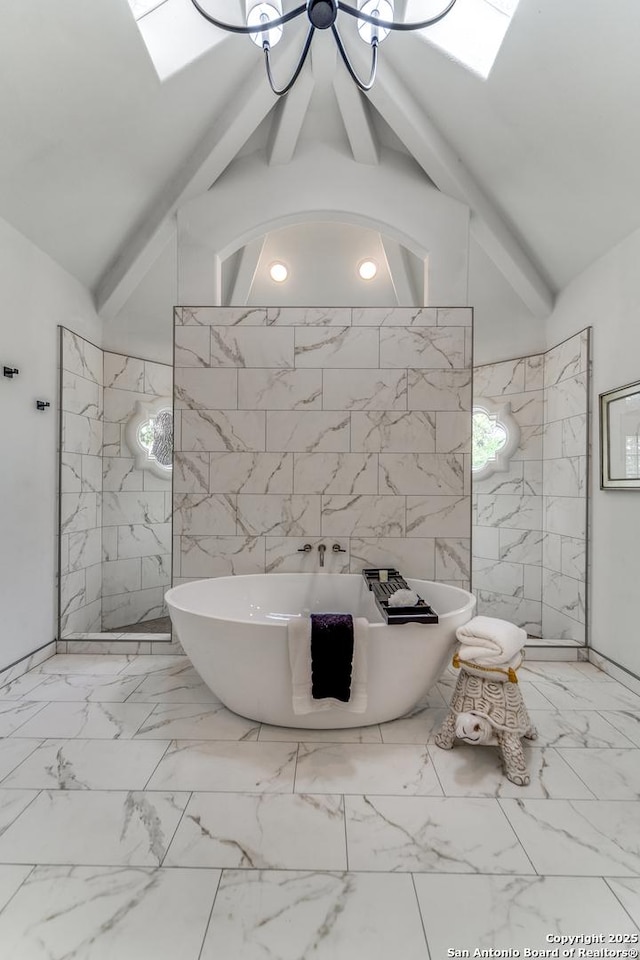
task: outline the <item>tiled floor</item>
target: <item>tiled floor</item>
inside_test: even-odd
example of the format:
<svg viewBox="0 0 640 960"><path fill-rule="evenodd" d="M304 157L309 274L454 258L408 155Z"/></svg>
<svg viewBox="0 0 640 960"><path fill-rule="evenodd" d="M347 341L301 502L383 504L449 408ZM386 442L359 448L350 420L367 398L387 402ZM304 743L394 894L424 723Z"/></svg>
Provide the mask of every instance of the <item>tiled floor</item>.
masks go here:
<svg viewBox="0 0 640 960"><path fill-rule="evenodd" d="M441 960L449 950L554 949L547 936L603 935L599 949L637 949L633 942L608 942L608 937L637 937L640 916L640 697L587 663L533 663L521 672L523 695L541 736L527 751L533 783L523 789L502 778L496 748L460 745L443 752L433 742L454 678L449 674L409 717L373 728L335 731L288 730L261 725L229 713L203 685L185 657L57 655L0 691L0 959L16 960Z"/></svg>

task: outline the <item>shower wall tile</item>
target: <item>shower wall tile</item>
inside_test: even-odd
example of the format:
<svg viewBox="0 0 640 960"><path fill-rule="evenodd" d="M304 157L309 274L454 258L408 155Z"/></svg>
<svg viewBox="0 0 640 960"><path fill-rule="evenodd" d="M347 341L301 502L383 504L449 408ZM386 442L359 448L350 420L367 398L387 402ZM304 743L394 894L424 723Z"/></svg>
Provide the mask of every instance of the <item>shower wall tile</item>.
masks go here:
<svg viewBox="0 0 640 960"><path fill-rule="evenodd" d="M499 531L499 558L505 561L542 566L542 544L544 536L543 531L536 531L510 530L505 528Z"/></svg>
<svg viewBox="0 0 640 960"><path fill-rule="evenodd" d="M102 627L106 630L110 630L124 624L132 624L165 616L164 594L166 587L159 587L154 589L140 590L128 594L106 597L102 598Z"/></svg>
<svg viewBox="0 0 640 960"><path fill-rule="evenodd" d="M142 588L141 579L141 559L122 559L103 563L103 596L113 596L139 590Z"/></svg>
<svg viewBox="0 0 640 960"><path fill-rule="evenodd" d="M171 397L173 389L173 372L171 366L166 364L148 361L144 361L144 391L146 394L158 397Z"/></svg>
<svg viewBox="0 0 640 960"><path fill-rule="evenodd" d="M494 590L501 594L518 597L524 596L524 568L522 564L481 558L475 557L473 563L473 581L475 590Z"/></svg>
<svg viewBox="0 0 640 960"><path fill-rule="evenodd" d="M583 540L586 540L586 499L582 497L545 497L544 502L545 528L547 532L559 534Z"/></svg>
<svg viewBox="0 0 640 960"><path fill-rule="evenodd" d="M479 525L534 530L542 530L542 498L537 497L504 495L499 496L478 494L478 521Z"/></svg>
<svg viewBox="0 0 640 960"><path fill-rule="evenodd" d="M84 569L101 562L102 558L101 533L101 528L92 528L81 532L71 533L67 537L68 560L69 571Z"/></svg>
<svg viewBox="0 0 640 960"><path fill-rule="evenodd" d="M474 480L473 485L474 493L478 495L482 494L499 495L512 494L520 496L524 496L524 468L526 461L519 461L511 460L506 470L497 472L485 478Z"/></svg>
<svg viewBox="0 0 640 960"><path fill-rule="evenodd" d="M563 380L546 388L545 395L545 423L583 415L585 411L586 383L586 374L580 374L572 378Z"/></svg>
<svg viewBox="0 0 640 960"><path fill-rule="evenodd" d="M62 379L62 386L64 401L64 411L98 420L102 418L102 387L94 381L63 370Z"/></svg>
<svg viewBox="0 0 640 960"><path fill-rule="evenodd" d="M470 500L470 431L471 369L465 353L472 316L468 309L202 308L176 309L176 450L173 501L176 556L174 578L185 579L243 573L318 570L318 544L326 543L325 569L357 572L364 566L395 565L407 575L465 583L469 577ZM141 525L121 523L117 529L132 558L145 556L136 534ZM300 551L309 542L313 550Z"/></svg>
<svg viewBox="0 0 640 960"><path fill-rule="evenodd" d="M78 493L82 491L82 454L61 452L60 456L61 462L61 469L60 486L61 490L67 493Z"/></svg>
<svg viewBox="0 0 640 960"><path fill-rule="evenodd" d="M548 351L545 356L544 385L547 387L587 372L588 356L588 330L585 330Z"/></svg>
<svg viewBox="0 0 640 960"><path fill-rule="evenodd" d="M488 398L495 399L501 397L506 399L507 395L524 393L525 389L525 375L528 362L531 358L506 361L474 368L474 392L475 398Z"/></svg>
<svg viewBox="0 0 640 960"><path fill-rule="evenodd" d="M539 354L525 358L525 391L542 390L544 386L544 354Z"/></svg>
<svg viewBox="0 0 640 960"><path fill-rule="evenodd" d="M500 550L500 531L495 528L489 527L473 526L472 531L473 557L496 560L501 559Z"/></svg>
<svg viewBox="0 0 640 960"><path fill-rule="evenodd" d="M103 439L103 425L101 421L63 410L62 417L62 450L66 452L93 455L101 455Z"/></svg>
<svg viewBox="0 0 640 960"><path fill-rule="evenodd" d="M509 621L526 630L529 635L535 637L542 637L542 607L540 602L522 598L508 596L497 592L480 590L475 591L478 599L477 614L494 617Z"/></svg>
<svg viewBox="0 0 640 960"><path fill-rule="evenodd" d="M144 392L145 362L140 359L113 353L105 352L104 357L104 386L108 388L129 390L138 393Z"/></svg>
<svg viewBox="0 0 640 960"><path fill-rule="evenodd" d="M166 518L165 513L164 492L125 491L115 493L107 491L102 495L103 519L103 526L110 526L127 524L164 523Z"/></svg>
<svg viewBox="0 0 640 960"><path fill-rule="evenodd" d="M100 385L103 385L103 373L102 350L83 338L62 327L62 341L61 361L63 370L92 381Z"/></svg>
<svg viewBox="0 0 640 960"><path fill-rule="evenodd" d="M122 558L148 556L152 556L171 552L171 523L154 524L132 524L104 529L105 538L111 529L117 531L117 545L118 557Z"/></svg>

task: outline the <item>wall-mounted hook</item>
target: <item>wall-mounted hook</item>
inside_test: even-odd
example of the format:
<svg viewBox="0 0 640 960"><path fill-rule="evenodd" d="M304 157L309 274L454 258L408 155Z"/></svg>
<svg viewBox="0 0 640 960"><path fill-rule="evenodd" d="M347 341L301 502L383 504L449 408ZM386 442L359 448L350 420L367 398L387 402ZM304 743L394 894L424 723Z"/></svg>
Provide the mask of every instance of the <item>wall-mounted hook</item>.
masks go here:
<svg viewBox="0 0 640 960"><path fill-rule="evenodd" d="M50 403L45 401L39 400L36 401L36 406L39 411L43 411L47 408L50 407Z"/></svg>
<svg viewBox="0 0 640 960"><path fill-rule="evenodd" d="M19 374L19 370L16 368L9 367L5 365L3 368L3 375L8 378L13 378L13 376Z"/></svg>

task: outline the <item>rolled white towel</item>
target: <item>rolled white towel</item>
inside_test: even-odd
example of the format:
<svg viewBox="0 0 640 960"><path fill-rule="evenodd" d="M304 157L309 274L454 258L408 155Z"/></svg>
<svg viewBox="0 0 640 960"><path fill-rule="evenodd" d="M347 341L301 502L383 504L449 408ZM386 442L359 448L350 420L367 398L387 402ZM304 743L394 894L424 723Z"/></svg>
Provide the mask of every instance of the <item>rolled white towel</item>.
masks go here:
<svg viewBox="0 0 640 960"><path fill-rule="evenodd" d="M456 630L456 635L461 645L460 657L466 661L473 661L481 665L498 665L510 663L526 643L527 636L526 631L507 621L495 618L477 616Z"/></svg>
<svg viewBox="0 0 640 960"><path fill-rule="evenodd" d="M470 711L470 712L458 714L456 718L455 734L458 738L470 743L484 744L490 742L494 737L494 732L491 724L483 715Z"/></svg>

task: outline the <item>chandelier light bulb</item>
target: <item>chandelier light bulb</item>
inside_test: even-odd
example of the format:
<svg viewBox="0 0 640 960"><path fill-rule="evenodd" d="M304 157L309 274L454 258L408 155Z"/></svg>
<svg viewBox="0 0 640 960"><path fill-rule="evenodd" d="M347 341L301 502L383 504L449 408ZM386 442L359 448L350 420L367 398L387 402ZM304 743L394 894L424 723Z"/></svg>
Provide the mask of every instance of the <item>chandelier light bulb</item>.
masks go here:
<svg viewBox="0 0 640 960"><path fill-rule="evenodd" d="M272 263L269 269L270 276L274 282L281 283L287 280L288 274L288 269L284 263L277 261Z"/></svg>
<svg viewBox="0 0 640 960"><path fill-rule="evenodd" d="M268 21L275 20L281 16L280 11L270 3L260 2L253 6L247 15L247 26L256 26L259 24L265 24L266 30L249 34L256 46L263 47L263 40L267 40L271 48L279 42L283 34L283 27L281 25L268 29Z"/></svg>
<svg viewBox="0 0 640 960"><path fill-rule="evenodd" d="M378 268L375 261L368 259L360 262L358 269L359 276L364 280L371 280L376 276Z"/></svg>
<svg viewBox="0 0 640 960"><path fill-rule="evenodd" d="M394 10L393 5L389 0L365 0L359 6L360 11L370 16L387 21L393 21ZM389 35L389 29L377 26L362 20L358 20L358 29L360 36L365 43L371 44L373 35L381 42Z"/></svg>

